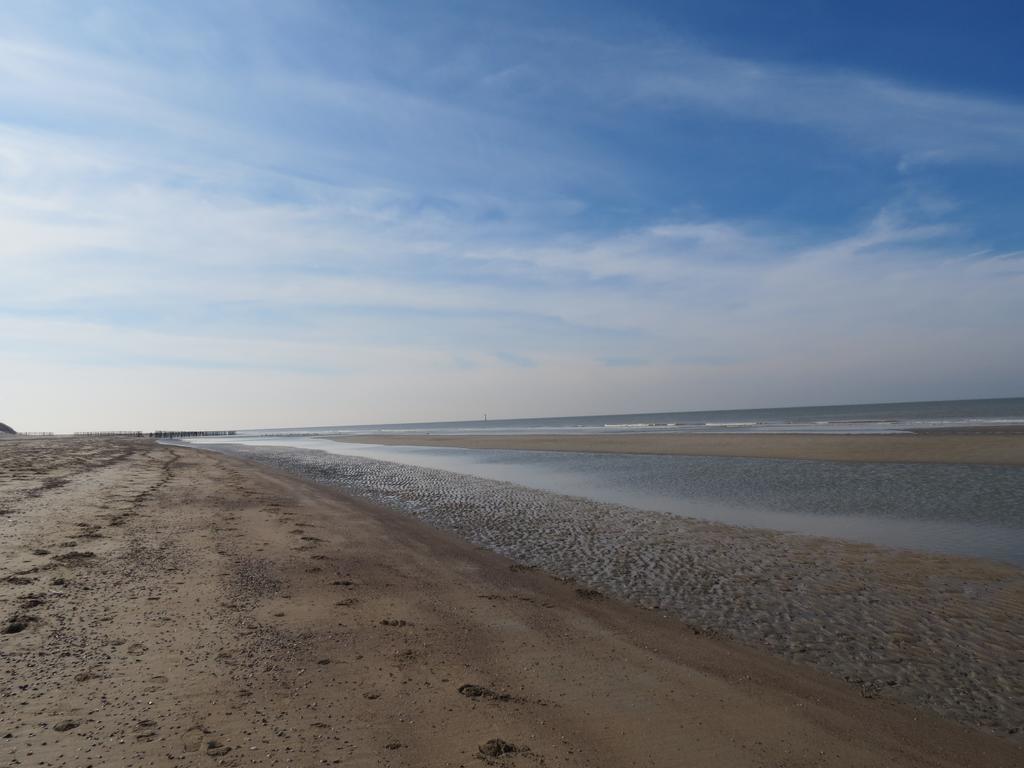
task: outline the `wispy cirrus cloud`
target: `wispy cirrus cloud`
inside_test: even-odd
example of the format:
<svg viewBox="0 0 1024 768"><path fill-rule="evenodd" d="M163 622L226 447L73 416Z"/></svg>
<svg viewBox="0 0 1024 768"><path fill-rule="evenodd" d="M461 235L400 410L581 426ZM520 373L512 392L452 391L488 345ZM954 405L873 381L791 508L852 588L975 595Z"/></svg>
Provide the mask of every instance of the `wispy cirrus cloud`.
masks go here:
<svg viewBox="0 0 1024 768"><path fill-rule="evenodd" d="M895 81L848 72L814 72L690 51L681 54L672 52L656 65L642 68L632 83L637 99L671 109L701 109L721 112L739 119L803 126L834 133L869 149L897 153L904 165L976 161L1019 164L1024 162L1024 104L918 87Z"/></svg>

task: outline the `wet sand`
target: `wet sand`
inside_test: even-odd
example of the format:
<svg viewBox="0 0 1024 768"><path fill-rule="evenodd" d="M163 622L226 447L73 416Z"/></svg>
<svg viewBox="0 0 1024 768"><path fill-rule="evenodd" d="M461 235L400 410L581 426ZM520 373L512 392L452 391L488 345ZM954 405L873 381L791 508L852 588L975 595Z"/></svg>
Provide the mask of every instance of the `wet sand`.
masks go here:
<svg viewBox="0 0 1024 768"><path fill-rule="evenodd" d="M703 521L554 493L448 471L318 451L235 446L222 448L402 509L409 514L530 566L676 618L699 630L713 632L815 667L859 687L864 695L897 698L969 724L981 724L1017 738L1024 713L1024 611L1024 570L977 559L925 554Z"/></svg>
<svg viewBox="0 0 1024 768"><path fill-rule="evenodd" d="M923 433L908 435L717 434L679 434L521 435L364 435L330 438L339 442L489 449L745 457L867 462L910 462L1024 465L1024 434L999 430L979 432Z"/></svg>
<svg viewBox="0 0 1024 768"><path fill-rule="evenodd" d="M653 766L1016 766L1024 757L1018 742L950 722L761 651L688 630L677 619L597 595L582 586L527 569L419 521L238 458L141 441L89 440L13 440L0 443L0 565L0 764L66 766L137 765Z"/></svg>

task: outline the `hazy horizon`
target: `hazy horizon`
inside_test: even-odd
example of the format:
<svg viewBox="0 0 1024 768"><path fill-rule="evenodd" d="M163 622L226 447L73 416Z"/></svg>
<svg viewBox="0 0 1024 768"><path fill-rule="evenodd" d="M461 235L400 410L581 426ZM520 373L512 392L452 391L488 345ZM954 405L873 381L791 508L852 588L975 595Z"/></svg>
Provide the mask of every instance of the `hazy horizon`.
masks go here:
<svg viewBox="0 0 1024 768"><path fill-rule="evenodd" d="M934 404L984 403L1008 401L1019 405L1024 404L1024 396L938 400L849 403L817 403L794 405L766 405L732 408L641 410L610 412L511 415L485 413L472 417L449 419L417 419L406 421L354 422L332 422L278 425L208 425L195 423L105 426L78 430L37 430L25 428L19 432L53 432L57 434L69 434L75 431L88 432L122 431L127 432L173 431L178 430L259 432L264 431L285 431L290 429L343 428L469 424L560 420L639 417L644 416L717 414L738 414L758 412L776 412L837 409L850 409L908 405L915 406Z"/></svg>
<svg viewBox="0 0 1024 768"><path fill-rule="evenodd" d="M879 3L784 8L752 3L481 3L253 2L146 4L117 0L100 4L11 2L0 8L0 253L5 289L0 311L0 420L21 431L181 428L231 429L515 418L998 398L1019 396L1024 374L1024 198L1024 59L1004 2L982 11L946 3L897 10Z"/></svg>

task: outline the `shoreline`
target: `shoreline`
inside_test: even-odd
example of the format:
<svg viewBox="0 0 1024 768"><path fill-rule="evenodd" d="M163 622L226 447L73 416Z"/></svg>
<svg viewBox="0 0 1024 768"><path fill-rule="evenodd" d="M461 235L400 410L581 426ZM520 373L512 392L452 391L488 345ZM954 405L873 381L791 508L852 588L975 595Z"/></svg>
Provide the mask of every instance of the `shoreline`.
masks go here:
<svg viewBox="0 0 1024 768"><path fill-rule="evenodd" d="M684 623L814 667L859 686L868 695L884 695L911 702L966 723L985 722L1009 734L1020 724L1016 690L1024 690L1024 671L1017 660L1022 649L1024 618L1007 612L1007 606L1024 599L1024 571L1018 566L963 556L934 554L687 518L664 512L652 512L440 470L305 449L234 447L224 451L395 507L414 517L532 567L676 618ZM971 691L960 691L963 679L974 681Z"/></svg>
<svg viewBox="0 0 1024 768"><path fill-rule="evenodd" d="M896 463L961 463L1024 466L1024 433L998 431L992 432L960 431L934 434L930 431L903 435L718 434L527 435L368 435L319 438L352 443L483 449L603 453L618 453L818 460L823 461Z"/></svg>
<svg viewBox="0 0 1024 768"><path fill-rule="evenodd" d="M0 752L8 760L71 766L163 763L241 765L334 764L411 766L493 764L479 749L500 738L518 750L495 760L504 766L689 765L717 768L782 764L1015 767L1024 755L1019 742L956 723L756 649L691 629L658 611L645 610L534 570L410 517L266 466L208 451L139 441L49 440L0 445L0 608L17 631L0 635L0 718L4 723Z"/></svg>

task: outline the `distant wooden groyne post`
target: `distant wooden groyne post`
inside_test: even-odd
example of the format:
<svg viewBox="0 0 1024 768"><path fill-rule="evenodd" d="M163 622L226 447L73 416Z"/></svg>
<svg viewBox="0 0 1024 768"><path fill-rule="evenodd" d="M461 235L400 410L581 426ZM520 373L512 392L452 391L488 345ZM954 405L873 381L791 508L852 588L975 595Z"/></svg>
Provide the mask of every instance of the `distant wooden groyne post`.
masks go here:
<svg viewBox="0 0 1024 768"><path fill-rule="evenodd" d="M232 436L237 435L236 431L169 430L168 430L160 430L151 432L133 431L108 431L86 432L75 432L74 437L133 437L138 438L147 437L159 439L167 439L201 437Z"/></svg>

